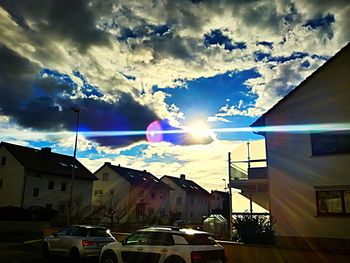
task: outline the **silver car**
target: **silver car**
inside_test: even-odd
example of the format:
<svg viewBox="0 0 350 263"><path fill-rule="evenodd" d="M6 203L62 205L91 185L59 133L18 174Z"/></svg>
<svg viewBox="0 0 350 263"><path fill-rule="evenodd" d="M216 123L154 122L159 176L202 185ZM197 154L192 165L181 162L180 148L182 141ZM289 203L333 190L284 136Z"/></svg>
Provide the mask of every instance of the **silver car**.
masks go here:
<svg viewBox="0 0 350 263"><path fill-rule="evenodd" d="M99 226L77 225L63 227L61 230L54 234L45 238L42 248L42 253L43 257L47 258L51 255L57 255L69 257L72 259L75 259L91 257L97 257L100 253L103 246L109 243L116 241L114 237L110 233L109 229Z"/></svg>

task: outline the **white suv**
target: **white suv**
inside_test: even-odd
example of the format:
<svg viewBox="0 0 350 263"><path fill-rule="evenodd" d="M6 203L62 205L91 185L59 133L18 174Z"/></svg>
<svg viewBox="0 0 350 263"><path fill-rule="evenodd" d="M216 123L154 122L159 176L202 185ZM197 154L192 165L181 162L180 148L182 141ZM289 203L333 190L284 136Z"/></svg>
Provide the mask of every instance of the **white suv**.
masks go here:
<svg viewBox="0 0 350 263"><path fill-rule="evenodd" d="M223 247L216 242L210 233L189 229L183 229L168 227L149 227L137 231L121 242L110 243L103 247L100 257L100 263L115 263L134 262L141 263L143 262L150 263L225 263L226 261Z"/></svg>

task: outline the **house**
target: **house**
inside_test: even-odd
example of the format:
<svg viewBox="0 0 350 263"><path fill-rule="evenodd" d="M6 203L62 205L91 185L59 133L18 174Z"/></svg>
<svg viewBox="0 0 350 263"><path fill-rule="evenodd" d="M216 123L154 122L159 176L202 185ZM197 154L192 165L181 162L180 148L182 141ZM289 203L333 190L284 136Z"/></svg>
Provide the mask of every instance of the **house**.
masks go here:
<svg viewBox="0 0 350 263"><path fill-rule="evenodd" d="M125 211L126 215L121 217L119 222L144 222L148 218L155 215L164 218L168 216L169 212L168 208L169 204L169 197L170 187L161 181L157 177L146 171L142 171L128 168L106 162L94 174L99 180L94 182L92 201L94 205L98 205L102 203L113 202L117 209L121 211Z"/></svg>
<svg viewBox="0 0 350 263"><path fill-rule="evenodd" d="M350 119L350 44L348 44L268 111L259 118L251 125L255 132L264 136L266 142L268 190L271 214L277 220L276 227L278 236L291 239L302 238L307 241L316 240L328 246L336 243L337 248L341 248L340 243L347 243L350 248L350 176L349 172L350 154L350 131L349 127ZM286 126L284 131L272 131L269 127ZM304 132L295 132L296 127L304 128Z"/></svg>
<svg viewBox="0 0 350 263"><path fill-rule="evenodd" d="M170 210L174 213L178 213L181 220L184 220L188 223L194 224L198 224L202 223L204 217L207 217L209 214L209 209L210 195L207 191L191 180L187 180L184 174L180 174L180 178L165 175L160 179L165 183L170 186L174 190L170 192Z"/></svg>
<svg viewBox="0 0 350 263"><path fill-rule="evenodd" d="M40 207L44 207L54 209L63 212L68 208L68 204L70 197L71 182L73 165L75 166L75 174L73 186L74 200L79 200L79 206L86 206L91 204L91 198L93 182L96 178L88 169L77 160L70 156L51 152L51 148L46 147L38 149L2 142L0 143L0 207L11 206L23 208Z"/></svg>
<svg viewBox="0 0 350 263"><path fill-rule="evenodd" d="M229 193L221 191L216 190L212 190L210 194L210 198L209 209L210 214L220 214L228 220L229 216Z"/></svg>

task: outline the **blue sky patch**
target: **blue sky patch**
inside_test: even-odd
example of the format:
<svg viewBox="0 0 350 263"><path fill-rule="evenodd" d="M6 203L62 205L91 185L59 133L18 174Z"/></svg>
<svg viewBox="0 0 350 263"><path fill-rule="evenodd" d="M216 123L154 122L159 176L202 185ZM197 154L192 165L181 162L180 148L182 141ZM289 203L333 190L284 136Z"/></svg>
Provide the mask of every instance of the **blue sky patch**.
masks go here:
<svg viewBox="0 0 350 263"><path fill-rule="evenodd" d="M257 51L259 52L255 52L254 55L255 61L260 61L265 60L269 62L276 62L283 63L291 60L300 59L304 58L308 56L308 53L302 52L294 52L289 56L277 56L275 57L270 54L272 53L261 52Z"/></svg>
<svg viewBox="0 0 350 263"><path fill-rule="evenodd" d="M309 27L313 29L317 29L317 28L329 26L331 24L335 22L335 18L334 15L330 14L328 14L324 16L319 16L313 19L307 20L305 24L304 25L305 27Z"/></svg>
<svg viewBox="0 0 350 263"><path fill-rule="evenodd" d="M231 39L227 36L223 34L221 30L217 29L213 30L212 29L210 34L205 34L204 37L204 44L207 48L208 46L219 44L217 45L224 46L224 49L231 51L234 49L244 49L246 48L246 44L243 42L232 43L232 39Z"/></svg>
<svg viewBox="0 0 350 263"><path fill-rule="evenodd" d="M181 111L185 114L187 120L202 119L207 117L205 116L212 116L219 112L220 108L226 104L228 99L231 104L238 104L241 99L248 104L250 104L254 102L257 97L250 93L250 89L243 84L247 79L256 78L261 75L254 69L236 72L231 71L208 78L201 78L189 81L186 84L186 88L181 87L175 88L167 88L163 89L155 88L154 91L161 90L171 95L165 99L169 105L174 104L179 107Z"/></svg>

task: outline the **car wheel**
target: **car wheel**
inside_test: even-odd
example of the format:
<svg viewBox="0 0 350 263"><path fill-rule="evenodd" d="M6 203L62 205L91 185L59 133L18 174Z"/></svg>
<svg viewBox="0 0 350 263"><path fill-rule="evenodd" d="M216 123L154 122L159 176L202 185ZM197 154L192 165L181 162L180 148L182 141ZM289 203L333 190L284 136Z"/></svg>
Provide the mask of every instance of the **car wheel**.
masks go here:
<svg viewBox="0 0 350 263"><path fill-rule="evenodd" d="M79 262L80 258L80 256L79 252L77 248L73 247L70 252L69 255L69 259L70 257L71 262Z"/></svg>
<svg viewBox="0 0 350 263"><path fill-rule="evenodd" d="M171 256L167 258L164 263L185 263L184 259L180 258L182 257L176 256Z"/></svg>
<svg viewBox="0 0 350 263"><path fill-rule="evenodd" d="M118 261L116 256L114 252L110 250L106 250L108 251L105 251L102 255L100 263L117 263Z"/></svg>
<svg viewBox="0 0 350 263"><path fill-rule="evenodd" d="M41 250L42 254L42 257L46 259L50 257L50 253L48 244L46 243L45 242L42 246L42 252Z"/></svg>

